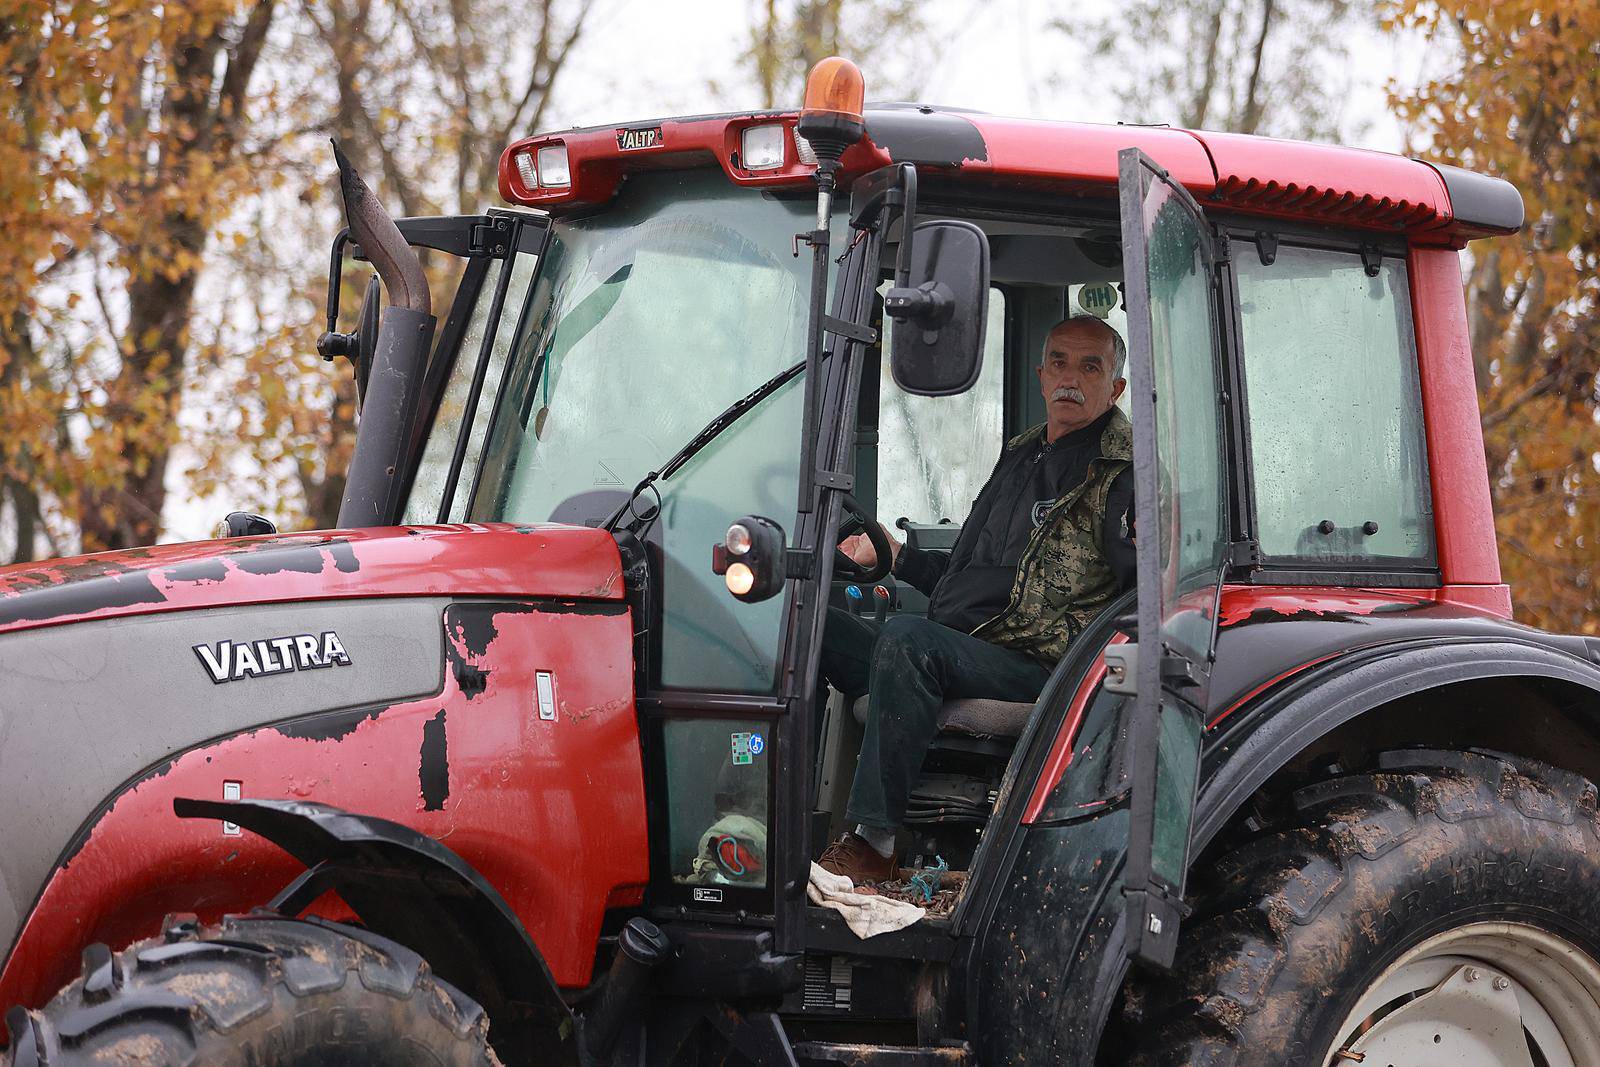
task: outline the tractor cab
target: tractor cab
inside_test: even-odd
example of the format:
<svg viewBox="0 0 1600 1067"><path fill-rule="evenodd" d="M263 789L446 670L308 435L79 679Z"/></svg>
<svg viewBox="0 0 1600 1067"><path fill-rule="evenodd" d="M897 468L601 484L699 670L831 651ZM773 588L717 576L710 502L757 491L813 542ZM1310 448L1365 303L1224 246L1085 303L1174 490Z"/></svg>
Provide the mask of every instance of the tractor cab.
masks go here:
<svg viewBox="0 0 1600 1067"><path fill-rule="evenodd" d="M461 255L461 283L410 402L416 410L387 503L390 522L561 523L608 529L620 545L635 621L635 679L651 827L651 905L671 913L770 925L784 947L845 937L835 917L804 901L810 859L840 824L861 738L865 699L832 692L816 676L820 632L828 606L880 620L927 611L927 597L887 573L865 574L831 547L846 533L885 522L912 546L948 552L1004 444L1045 417L1036 371L1047 331L1069 315L1100 318L1128 345L1128 387L1119 402L1134 426L1135 513L1143 517L1137 584L1085 626L1038 701L950 700L901 833L908 867L982 873L988 848L1004 848L1027 813L1044 810L1066 763L1081 759L1079 804L1125 804L1132 953L1167 960L1178 924L1205 706L1225 580L1253 579L1269 556L1285 581L1369 572L1390 588L1426 579L1435 558L1403 238L1202 209L1192 190L1220 190L1207 149L1180 131L1001 122L927 107L860 108L845 72L818 69L806 109L571 131L513 142L501 158L501 191L517 208L456 220L453 239L438 220L400 220L408 240ZM1352 417L1365 420L1369 455L1323 450L1318 433ZM964 878L949 878L927 926L961 926ZM1400 226L1424 208L1402 199L1339 208ZM1347 490L1337 512L1319 498L1330 479ZM1254 403L1239 401L1248 372Z"/></svg>
<svg viewBox="0 0 1600 1067"><path fill-rule="evenodd" d="M827 606L878 619L927 612L927 597L890 575L865 573L831 549L845 533L883 521L914 546L947 552L1006 441L1044 419L1036 370L1046 332L1068 315L1096 316L1131 341L1129 312L1155 285L1164 320L1142 343L1194 356L1167 370L1202 399L1181 429L1190 439L1193 558L1166 596L1194 599L1188 655L1204 662L1224 545L1219 395L1209 240L1188 195L1142 155L1128 163L1136 213L1160 189L1159 247L1131 261L1146 274L1130 287L1115 183L1065 198L1042 191L1000 196L858 140L834 144L822 226L805 113L689 123L512 145L502 171L508 197L550 213L494 212L486 224L503 227L505 255L471 262L422 387L421 410L431 412L397 519L406 523L555 522L608 528L621 543L637 614L636 675L652 826L652 903L716 916L769 916L785 939L839 933L836 920L797 895L820 843L837 830L860 742L864 701L832 693L817 679L817 635ZM950 702L906 825L908 865L967 872L997 806L1050 705L978 699ZM923 137L953 158L977 132L964 117L893 108L870 115L877 138ZM1172 736L1183 747L1170 817L1186 824L1197 756L1197 727ZM1134 633L1132 589L1104 619ZM949 922L958 892L942 892L932 922ZM922 297L942 305L924 315L899 309ZM1142 423L1152 419L1128 393L1122 402ZM1166 873L1176 894L1183 856Z"/></svg>

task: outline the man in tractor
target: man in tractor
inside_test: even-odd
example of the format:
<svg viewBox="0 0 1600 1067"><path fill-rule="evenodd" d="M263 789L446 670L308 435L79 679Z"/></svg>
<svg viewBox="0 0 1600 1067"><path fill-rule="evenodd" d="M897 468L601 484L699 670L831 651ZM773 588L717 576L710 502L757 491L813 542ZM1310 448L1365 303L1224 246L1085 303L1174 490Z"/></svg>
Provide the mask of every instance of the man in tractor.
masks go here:
<svg viewBox="0 0 1600 1067"><path fill-rule="evenodd" d="M928 616L898 615L881 624L834 608L828 614L821 655L821 675L849 700L868 693L865 734L846 812L847 831L823 851L819 865L858 883L894 878L896 834L938 723L941 706L948 698L985 698L1026 703L1036 700L1057 661L1089 620L1135 581L1135 551L1132 541L1131 424L1114 403L1125 388L1126 345L1115 329L1096 317L1071 317L1057 324L1047 336L1037 372L1048 418L1007 443L948 556L902 545L890 536L893 575L929 595ZM876 564L876 555L864 532L843 540L841 550L865 567Z"/></svg>

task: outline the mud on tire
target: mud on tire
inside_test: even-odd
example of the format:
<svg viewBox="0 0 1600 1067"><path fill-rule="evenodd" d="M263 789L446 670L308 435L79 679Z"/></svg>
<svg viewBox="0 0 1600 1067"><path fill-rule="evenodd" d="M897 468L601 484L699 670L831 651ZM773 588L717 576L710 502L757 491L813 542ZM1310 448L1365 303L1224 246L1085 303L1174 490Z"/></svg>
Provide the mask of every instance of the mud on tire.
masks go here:
<svg viewBox="0 0 1600 1067"><path fill-rule="evenodd" d="M141 1067L188 1064L293 1067L304 1065L498 1065L487 1045L488 1019L477 1004L433 975L421 957L394 942L362 930L313 919L231 916L216 926L200 927L191 916L172 916L162 937L135 943L116 955L99 943L84 950L83 974L38 1012L14 1008L6 1015L11 1046L3 1061L13 1067L126 1064Z"/></svg>
<svg viewBox="0 0 1600 1067"><path fill-rule="evenodd" d="M1186 921L1172 975L1131 979L1120 1029L1134 1049L1128 1062L1138 1065L1321 1065L1341 1026L1373 979L1411 947L1443 931L1486 920L1522 923L1557 935L1593 958L1600 958L1600 837L1597 833L1595 785L1576 775L1528 760L1490 753L1409 750L1383 754L1374 773L1342 776L1301 788L1292 796L1292 816L1190 876L1195 915Z"/></svg>

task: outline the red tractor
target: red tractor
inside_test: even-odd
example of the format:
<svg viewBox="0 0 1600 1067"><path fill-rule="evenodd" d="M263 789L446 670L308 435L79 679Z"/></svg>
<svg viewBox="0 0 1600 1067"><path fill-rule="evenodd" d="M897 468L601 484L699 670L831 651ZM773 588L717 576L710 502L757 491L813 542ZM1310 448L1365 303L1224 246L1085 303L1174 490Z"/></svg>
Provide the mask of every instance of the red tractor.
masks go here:
<svg viewBox="0 0 1600 1067"><path fill-rule="evenodd" d="M523 138L504 151L499 185L512 210L393 222L344 166L349 229L336 243L326 354L349 356L362 391L360 430L338 531L282 535L237 514L226 537L0 570L0 935L10 1063L886 1064L1600 1064L1600 641L1517 626L1497 559L1457 253L1469 240L1517 232L1523 204L1504 181L1387 154L1176 129L1014 120L918 105L863 106L855 68L830 60L812 76L805 109L669 119ZM813 857L838 821L861 727L840 698L818 699L818 639L829 604L882 615L926 610L919 593L835 556L843 532L892 517L919 548L948 547L1003 440L1042 418L1030 372L1046 330L1070 311L1105 318L1128 338L1138 584L1080 632L1035 705L954 707L926 762L901 842L930 908L918 923L865 939L806 895ZM354 253L377 267L358 330L337 332L339 266ZM459 267L454 299L435 317L417 250Z"/></svg>

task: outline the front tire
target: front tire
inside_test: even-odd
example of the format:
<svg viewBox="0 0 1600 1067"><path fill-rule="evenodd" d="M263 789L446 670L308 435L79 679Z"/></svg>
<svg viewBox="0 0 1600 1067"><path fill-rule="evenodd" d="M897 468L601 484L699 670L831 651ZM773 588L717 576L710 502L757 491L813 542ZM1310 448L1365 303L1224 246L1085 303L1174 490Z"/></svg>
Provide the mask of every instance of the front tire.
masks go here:
<svg viewBox="0 0 1600 1067"><path fill-rule="evenodd" d="M1579 776L1529 761L1482 753L1403 751L1383 755L1375 773L1342 776L1300 789L1292 797L1293 816L1194 874L1195 914L1185 926L1173 975L1131 982L1125 1003L1138 1064L1345 1066L1350 1063L1448 1062L1466 1067L1600 1065L1600 846L1594 785Z"/></svg>
<svg viewBox="0 0 1600 1067"><path fill-rule="evenodd" d="M169 917L165 936L138 942L115 954L97 943L84 950L83 974L38 1012L14 1008L6 1015L11 1041L6 1063L14 1067L74 1067L81 1064L155 1066L195 1064L222 1067L361 1067L393 1064L405 1067L489 1067L500 1063L487 1046L488 1020L479 1005L436 977L416 953L367 931L314 919L230 916L217 926L202 927L189 916Z"/></svg>

